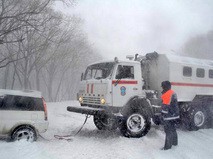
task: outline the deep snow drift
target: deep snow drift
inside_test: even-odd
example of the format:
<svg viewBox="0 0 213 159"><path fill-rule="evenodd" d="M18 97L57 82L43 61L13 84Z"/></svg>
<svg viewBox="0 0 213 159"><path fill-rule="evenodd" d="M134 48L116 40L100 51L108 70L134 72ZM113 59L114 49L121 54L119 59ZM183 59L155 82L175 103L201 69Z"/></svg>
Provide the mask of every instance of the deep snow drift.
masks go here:
<svg viewBox="0 0 213 159"><path fill-rule="evenodd" d="M61 135L75 134L82 125L85 119L85 115L68 112L66 110L67 105L77 105L77 102L69 101L70 102L52 103L47 103L48 109L48 118L50 123L48 131L41 135L50 141L45 140L40 137L35 143L29 143L25 141L13 142L7 142L4 140L0 140L0 159L201 159L199 158L208 159L213 159L213 129L205 129L191 132L182 129L178 129L179 143L178 147L173 147L171 150L163 151L159 149L163 147L165 134L164 134L162 126L155 126L154 124L148 134L144 137L136 139L121 137L119 130L114 131L116 132L102 131L98 130L93 123L93 117L90 117L80 133L72 138L72 141L58 140L54 138L54 134Z"/></svg>

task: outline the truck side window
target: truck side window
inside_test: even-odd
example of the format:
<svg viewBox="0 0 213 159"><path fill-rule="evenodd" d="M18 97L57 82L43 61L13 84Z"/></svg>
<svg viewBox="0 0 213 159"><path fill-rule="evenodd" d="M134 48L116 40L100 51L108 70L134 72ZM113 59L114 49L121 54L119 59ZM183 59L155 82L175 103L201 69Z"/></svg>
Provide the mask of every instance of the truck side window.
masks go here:
<svg viewBox="0 0 213 159"><path fill-rule="evenodd" d="M187 66L184 66L183 69L183 76L190 77L192 76L192 68Z"/></svg>
<svg viewBox="0 0 213 159"><path fill-rule="evenodd" d="M196 72L196 76L202 78L204 78L205 74L205 70L202 68L197 68Z"/></svg>
<svg viewBox="0 0 213 159"><path fill-rule="evenodd" d="M134 79L134 67L132 66L119 65L117 69L116 75L116 79Z"/></svg>
<svg viewBox="0 0 213 159"><path fill-rule="evenodd" d="M213 78L213 70L211 68L209 71L209 78Z"/></svg>

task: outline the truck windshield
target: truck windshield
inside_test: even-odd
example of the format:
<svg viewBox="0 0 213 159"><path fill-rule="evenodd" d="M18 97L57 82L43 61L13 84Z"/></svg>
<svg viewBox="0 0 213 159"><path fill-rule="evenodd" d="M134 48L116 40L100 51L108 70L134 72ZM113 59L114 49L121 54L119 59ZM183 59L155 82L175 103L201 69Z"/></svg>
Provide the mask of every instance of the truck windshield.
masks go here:
<svg viewBox="0 0 213 159"><path fill-rule="evenodd" d="M110 62L106 63L101 63L88 66L85 73L84 78L84 80L95 79L104 79L109 78L112 72L114 66L114 62Z"/></svg>

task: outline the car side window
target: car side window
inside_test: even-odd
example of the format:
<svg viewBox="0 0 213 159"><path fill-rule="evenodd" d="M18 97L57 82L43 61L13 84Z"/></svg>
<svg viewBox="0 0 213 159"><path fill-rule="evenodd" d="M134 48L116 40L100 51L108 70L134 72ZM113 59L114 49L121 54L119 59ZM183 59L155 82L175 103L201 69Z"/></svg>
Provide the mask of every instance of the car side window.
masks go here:
<svg viewBox="0 0 213 159"><path fill-rule="evenodd" d="M11 110L11 106L13 101L13 99L8 97L8 95L5 95L3 99L2 97L2 101L1 110Z"/></svg>
<svg viewBox="0 0 213 159"><path fill-rule="evenodd" d="M134 79L134 67L132 66L118 65L117 71L116 74L116 79Z"/></svg>
<svg viewBox="0 0 213 159"><path fill-rule="evenodd" d="M15 97L15 104L14 102L15 107L19 110L33 110L34 105L35 105L32 98L30 97L24 97L19 96Z"/></svg>
<svg viewBox="0 0 213 159"><path fill-rule="evenodd" d="M21 96L7 95L3 98L2 103L0 107L1 110L14 110L31 111L42 111L44 110L42 102L42 99L40 98L29 97Z"/></svg>

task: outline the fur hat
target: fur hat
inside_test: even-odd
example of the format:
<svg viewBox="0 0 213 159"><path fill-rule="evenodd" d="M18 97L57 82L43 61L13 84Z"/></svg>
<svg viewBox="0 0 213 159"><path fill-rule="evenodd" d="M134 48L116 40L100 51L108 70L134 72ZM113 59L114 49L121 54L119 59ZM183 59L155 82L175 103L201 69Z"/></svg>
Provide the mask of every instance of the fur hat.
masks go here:
<svg viewBox="0 0 213 159"><path fill-rule="evenodd" d="M161 84L161 86L164 91L169 91L167 90L171 89L171 83L168 81L163 81Z"/></svg>

